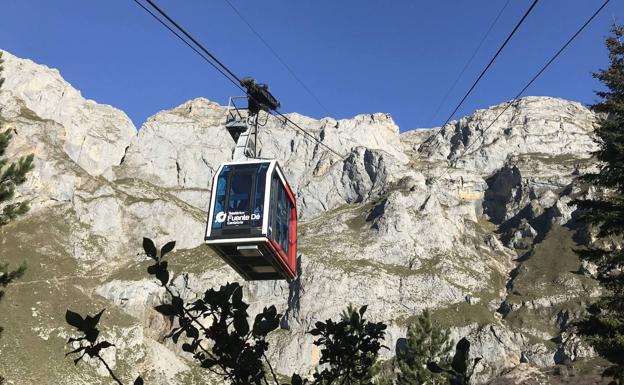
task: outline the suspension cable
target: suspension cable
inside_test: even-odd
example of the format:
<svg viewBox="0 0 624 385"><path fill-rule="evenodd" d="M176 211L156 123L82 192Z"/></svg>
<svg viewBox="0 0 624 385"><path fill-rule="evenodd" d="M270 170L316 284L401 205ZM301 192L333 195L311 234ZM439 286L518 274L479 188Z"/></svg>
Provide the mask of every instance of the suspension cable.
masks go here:
<svg viewBox="0 0 624 385"><path fill-rule="evenodd" d="M524 22L537 4L539 0L534 0L530 7L527 10L504 41L495 54L490 60L486 67L485 67L469 89L464 95L460 101L448 117L445 122L441 125L439 129L432 137L434 139L451 120L455 114L477 85L502 51L514 35L519 28Z"/></svg>
<svg viewBox="0 0 624 385"><path fill-rule="evenodd" d="M496 24L507 7L511 0L507 0L496 16L483 36L473 52L452 84L443 97L440 101L435 111L429 119L428 127L432 124L433 120L438 114L451 93L455 88L462 77L474 59Z"/></svg>
<svg viewBox="0 0 624 385"><path fill-rule="evenodd" d="M606 6L611 0L606 0L563 45L541 68L531 79L514 97L486 128L480 132L479 136L467 146L465 150L456 158L451 161L451 168L453 168L461 158L467 154L469 149L476 143L478 142L478 139L483 138L485 134L494 124L514 103L518 101L521 96L545 71L557 58L580 34L591 22ZM439 180L449 173L449 168L437 179Z"/></svg>
<svg viewBox="0 0 624 385"><path fill-rule="evenodd" d="M159 7L151 0L145 0L160 14L202 51L209 56L207 57L203 54L181 35L175 31L155 14L137 0L132 0L137 4L171 32L217 70L226 78L242 91L247 93L251 99L257 101L253 96L249 95L241 85L241 80L237 75L218 59L174 20L163 10ZM306 137L314 141L334 154L338 156L342 161L346 156L342 155L321 141L294 122L289 118L277 110L273 110L275 113L284 118L285 122L290 123L290 128L304 133Z"/></svg>
<svg viewBox="0 0 624 385"><path fill-rule="evenodd" d="M290 74L301 86L315 101L325 112L328 116L332 116L330 112L310 88L298 77L294 71L282 58L276 51L261 35L241 13L233 4L230 0L224 0L236 14L249 28L258 38L272 54L283 66Z"/></svg>
<svg viewBox="0 0 624 385"><path fill-rule="evenodd" d="M134 2L149 14L163 26L179 39L202 58L215 69L242 91L246 92L241 86L240 84L235 81L223 70L202 53L167 24L149 9L143 5L139 0L133 0Z"/></svg>

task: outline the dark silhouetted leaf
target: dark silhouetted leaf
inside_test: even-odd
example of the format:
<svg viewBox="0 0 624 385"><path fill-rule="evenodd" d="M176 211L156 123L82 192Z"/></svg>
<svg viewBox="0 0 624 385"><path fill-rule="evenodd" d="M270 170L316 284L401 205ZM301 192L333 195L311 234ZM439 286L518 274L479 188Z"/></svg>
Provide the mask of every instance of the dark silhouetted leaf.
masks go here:
<svg viewBox="0 0 624 385"><path fill-rule="evenodd" d="M186 330L186 335L190 338L196 339L199 338L199 333L198 329L192 326L189 326Z"/></svg>
<svg viewBox="0 0 624 385"><path fill-rule="evenodd" d="M363 305L365 306L362 306L359 310L360 317L362 317L366 311L367 309L367 305Z"/></svg>
<svg viewBox="0 0 624 385"><path fill-rule="evenodd" d="M77 313L67 310L66 313L65 318L67 323L80 331L84 331L85 327L84 323L84 319Z"/></svg>
<svg viewBox="0 0 624 385"><path fill-rule="evenodd" d="M91 343L95 343L99 335L99 330L95 328L90 328L85 331L85 339Z"/></svg>
<svg viewBox="0 0 624 385"><path fill-rule="evenodd" d="M106 309L102 309L99 313L92 317L88 315L87 316L84 321L85 328L95 328L99 322L102 315L105 310Z"/></svg>
<svg viewBox="0 0 624 385"><path fill-rule="evenodd" d="M190 353L194 353L195 349L194 349L193 345L192 345L188 343L184 343L182 346L182 350Z"/></svg>
<svg viewBox="0 0 624 385"><path fill-rule="evenodd" d="M350 321L353 326L359 325L360 317L358 313L354 311L351 314Z"/></svg>
<svg viewBox="0 0 624 385"><path fill-rule="evenodd" d="M218 363L217 362L217 361L210 359L206 359L201 362L201 367L204 368L210 368Z"/></svg>
<svg viewBox="0 0 624 385"><path fill-rule="evenodd" d="M173 296L172 301L172 305L173 309L176 314L182 315L184 311L183 306L184 308L184 303L182 299L178 296Z"/></svg>
<svg viewBox="0 0 624 385"><path fill-rule="evenodd" d="M236 304L240 304L242 301L243 295L243 291L240 287L234 291L232 298L232 303L236 305Z"/></svg>
<svg viewBox="0 0 624 385"><path fill-rule="evenodd" d="M172 338L173 342L177 344L179 338L181 334L184 330L183 329L179 329L179 330L172 334Z"/></svg>
<svg viewBox="0 0 624 385"><path fill-rule="evenodd" d="M157 262L156 264L148 266L147 270L148 274L153 275L155 275L157 273L159 266L159 265Z"/></svg>
<svg viewBox="0 0 624 385"><path fill-rule="evenodd" d="M248 333L250 328L249 325L248 321L246 317L246 314L242 314L238 315L239 314L235 315L235 316L233 324L236 331L240 336L244 336Z"/></svg>
<svg viewBox="0 0 624 385"><path fill-rule="evenodd" d="M468 367L468 355L470 347L470 343L466 338L462 338L456 345L456 351L451 364L452 369L458 373L462 374L466 374Z"/></svg>
<svg viewBox="0 0 624 385"><path fill-rule="evenodd" d="M113 344L108 341L102 341L96 345L100 350L103 349L105 349L114 346L114 344Z"/></svg>
<svg viewBox="0 0 624 385"><path fill-rule="evenodd" d="M144 237L143 240L143 248L146 254L147 255L151 258L155 260L157 260L157 250L152 240L148 238Z"/></svg>
<svg viewBox="0 0 624 385"><path fill-rule="evenodd" d="M428 362L427 365L427 369L433 373L440 374L438 373L443 373L445 370L438 365L437 363L433 362Z"/></svg>
<svg viewBox="0 0 624 385"><path fill-rule="evenodd" d="M297 374L293 374L291 378L291 385L303 385L303 381L301 377Z"/></svg>
<svg viewBox="0 0 624 385"><path fill-rule="evenodd" d="M144 385L144 382L141 376L140 376L135 379L137 380L135 380L133 385Z"/></svg>
<svg viewBox="0 0 624 385"><path fill-rule="evenodd" d="M161 283L164 286L168 283L169 279L169 272L168 272L166 264L167 263L166 261L159 264L158 267L156 274L155 273L156 277Z"/></svg>
<svg viewBox="0 0 624 385"><path fill-rule="evenodd" d="M173 250L175 246L176 242L177 241L170 241L161 248L161 253L160 258L162 259L165 255Z"/></svg>
<svg viewBox="0 0 624 385"><path fill-rule="evenodd" d="M165 316L173 316L175 313L172 305L168 304L163 304L161 305L155 306L154 309L161 314Z"/></svg>

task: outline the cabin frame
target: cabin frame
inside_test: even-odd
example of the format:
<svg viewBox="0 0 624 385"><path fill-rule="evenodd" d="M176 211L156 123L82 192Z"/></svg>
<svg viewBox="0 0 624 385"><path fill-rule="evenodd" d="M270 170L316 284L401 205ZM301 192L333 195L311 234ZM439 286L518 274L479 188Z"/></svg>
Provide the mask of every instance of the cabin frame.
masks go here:
<svg viewBox="0 0 624 385"><path fill-rule="evenodd" d="M213 176L212 187L205 238L205 242L246 280L294 279L297 274L296 264L297 240L297 213L294 195L280 167L276 160L253 159L249 160L223 163ZM238 176L251 178L245 207L231 211L235 202L241 202L240 198L232 203L232 197L245 196L244 192L236 194L233 190L233 179ZM257 210L261 200L262 208ZM257 194L263 194L260 200Z"/></svg>

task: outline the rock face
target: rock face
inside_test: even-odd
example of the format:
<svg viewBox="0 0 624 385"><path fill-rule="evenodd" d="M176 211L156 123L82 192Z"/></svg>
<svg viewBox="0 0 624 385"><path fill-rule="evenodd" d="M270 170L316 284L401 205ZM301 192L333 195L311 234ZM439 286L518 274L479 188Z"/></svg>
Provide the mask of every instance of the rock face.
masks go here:
<svg viewBox="0 0 624 385"><path fill-rule="evenodd" d="M576 256L574 208L567 205L571 198L585 193L574 184L574 177L592 168L596 116L578 103L546 97L526 97L510 106L506 103L476 112L442 128L403 133L386 114L360 115L348 120L314 119L295 114L288 116L321 141L345 156L339 158L271 117L259 135L260 156L279 158L298 200L301 273L295 282L246 282L245 289L251 312L273 303L286 315L272 342L272 358L281 374L312 372L319 356L307 331L312 322L338 316L346 304L369 305L369 318L389 324L386 346L394 346L405 334L407 324L424 309L431 309L435 320L451 329L456 340L466 335L473 345L472 355L482 358L474 378L481 383L505 373L542 380L539 369L594 354L565 329L598 291L589 274L572 274L585 268ZM146 260L138 254L143 235L161 244L175 238L178 250L171 257L174 287L190 300L207 289L239 278L202 244L211 177L221 162L231 159L234 143L224 128L225 108L201 97L153 116L137 131L123 112L85 99L54 70L5 54L5 84L0 91L0 124L15 133L9 156L35 153L35 169L20 190L20 198L33 200L30 214L0 230L4 254L12 264L28 258L30 270L21 282L10 287L0 313L12 309L9 319L1 318L6 331L0 342L0 370L12 385L38 382L108 384L102 368L92 362L93 371L75 367L61 356L69 330L61 320L65 309L94 313L102 307L110 308L102 322L110 339L117 342L111 358L124 379L144 373L152 384L196 384L205 381L205 374L169 340L163 340L171 325L152 309L166 295L145 273Z"/></svg>

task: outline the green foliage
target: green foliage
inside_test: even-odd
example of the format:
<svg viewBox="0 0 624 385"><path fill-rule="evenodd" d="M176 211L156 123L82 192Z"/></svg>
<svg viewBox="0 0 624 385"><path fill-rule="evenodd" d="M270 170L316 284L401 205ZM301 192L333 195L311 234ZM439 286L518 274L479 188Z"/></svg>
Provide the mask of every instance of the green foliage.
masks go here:
<svg viewBox="0 0 624 385"><path fill-rule="evenodd" d="M5 225L19 216L27 212L29 207L27 202L12 202L15 194L15 188L26 181L26 174L33 169L33 154L21 158L14 162L9 162L5 155L11 139L11 134L8 129L0 133L0 227ZM1 301L5 293L3 289L13 281L23 275L26 269L26 264L22 263L16 270L10 271L8 265L0 261L0 299ZM2 50L0 53L0 86L1 88L5 80L2 76L3 68ZM0 325L0 337L2 333L3 329ZM0 375L0 385L4 380Z"/></svg>
<svg viewBox="0 0 624 385"><path fill-rule="evenodd" d="M449 337L449 333L433 323L429 311L425 310L413 323L408 326L406 347L397 352L397 361L400 372L397 379L397 383L401 385L422 385L440 384L446 382L447 375L444 373L439 374L433 373L427 369L427 363L433 361L445 366L449 364L449 356L453 348Z"/></svg>
<svg viewBox="0 0 624 385"><path fill-rule="evenodd" d="M309 333L317 338L313 343L321 348L321 358L319 363L323 369L315 374L313 384L318 385L327 385L332 383L355 385L373 384L373 379L375 372L373 368L377 360L379 351L382 347L381 342L385 335L386 325L380 322L374 323L366 320L364 316L368 306L362 306L358 311L350 305L342 315L340 321L336 322L330 319L323 322L316 322L315 327Z"/></svg>
<svg viewBox="0 0 624 385"><path fill-rule="evenodd" d="M12 220L28 211L28 206L27 202L10 202L14 197L16 187L25 182L27 173L33 169L33 160L34 158L32 154L20 158L14 162L10 162L6 157L6 152L12 136L10 130L4 130L0 135L0 206L2 209L0 212L0 226L4 226ZM0 51L0 88L5 80L1 77L3 69L2 51Z"/></svg>
<svg viewBox="0 0 624 385"><path fill-rule="evenodd" d="M146 255L155 262L147 268L148 273L158 280L168 293L171 301L157 306L156 310L164 316L170 318L174 327L167 337L177 344L181 338L182 350L192 354L201 366L233 385L267 385L271 382L275 385L288 385L279 381L266 354L269 346L268 335L278 328L282 317L273 306L266 307L249 323L248 305L243 301L243 288L237 283L228 283L217 290L208 288L203 296L190 303L186 303L169 284L170 275L165 257L175 246L175 242L169 242L158 251L152 240L143 237L143 249ZM359 309L349 306L338 322L330 320L316 323L310 334L318 337L313 343L321 348L321 370L314 374L313 379L304 379L296 373L291 378L291 385L328 385L332 384L369 385L382 385L391 384L374 378L383 369L377 358L386 329L386 324L370 322L364 318L366 305ZM119 385L123 385L100 355L100 351L114 346L109 341L99 339L100 332L97 326L103 311L94 316L83 317L69 310L66 314L66 322L81 333L80 337L70 338L67 343L74 349L66 355L79 355L73 360L77 364L86 356L99 360L108 370L110 375ZM139 376L133 384L143 385L143 379Z"/></svg>
<svg viewBox="0 0 624 385"><path fill-rule="evenodd" d="M456 345L455 349L455 353L451 361L450 367L435 361L431 361L426 364L428 370L436 374L444 374L448 376L448 383L451 385L469 385L476 366L481 361L480 357L473 359L471 363L469 352L470 350L470 343L466 338L462 338Z"/></svg>
<svg viewBox="0 0 624 385"><path fill-rule="evenodd" d="M603 373L613 378L613 384L624 385L624 250L620 247L624 233L624 41L624 26L613 25L612 34L606 41L610 63L609 67L593 75L606 86L606 90L597 92L601 100L591 108L604 114L596 133L600 140L600 148L595 154L600 163L598 172L583 176L582 179L596 187L597 193L592 199L575 201L581 211L579 219L591 229L596 230L599 241L590 246L589 250L579 252L581 257L594 263L599 267L597 278L601 286L605 289L601 298L589 308L589 316L577 324L580 333L587 337L597 352L613 364Z"/></svg>
<svg viewBox="0 0 624 385"><path fill-rule="evenodd" d="M170 318L174 327L167 337L177 344L182 342L182 350L191 353L200 366L220 377L227 383L234 385L286 385L280 382L266 354L269 346L268 335L278 328L282 317L273 306L266 307L249 322L248 305L243 300L243 288L237 283L228 283L217 290L209 289L201 297L187 304L169 284L170 274L165 256L175 248L175 242L169 242L158 251L151 239L143 238L144 253L155 262L146 271L159 281L169 295L170 302L155 306L156 310L164 316ZM314 374L313 379L305 379L294 373L291 379L291 385L324 385L337 384L364 385L383 384L372 379L380 371L379 366L375 366L386 326L382 323L372 323L365 319L366 305L356 311L351 305L343 314L340 321L317 322L310 334L318 337L314 344L321 348L321 360L322 370ZM102 312L93 317L89 316L83 317L78 314L68 310L66 314L66 322L83 334L78 337L69 339L68 343L74 349L66 355L79 354L73 362L77 363L85 356L100 360L108 370L110 375L118 384L123 385L99 354L101 350L112 347L111 342L98 340L100 330L96 328ZM135 380L134 385L142 385L144 380L140 377Z"/></svg>
<svg viewBox="0 0 624 385"><path fill-rule="evenodd" d="M77 357L73 360L76 365L86 356L100 361L108 371L113 380L119 385L124 385L117 377L108 364L100 355L101 351L115 346L108 341L99 339L100 333L98 324L105 309L93 316L88 315L84 318L79 314L69 310L66 311L65 319L67 323L82 334L78 337L69 338L67 343L75 349L65 354L66 356L77 355ZM140 376L135 380L134 385L143 385L143 380Z"/></svg>

